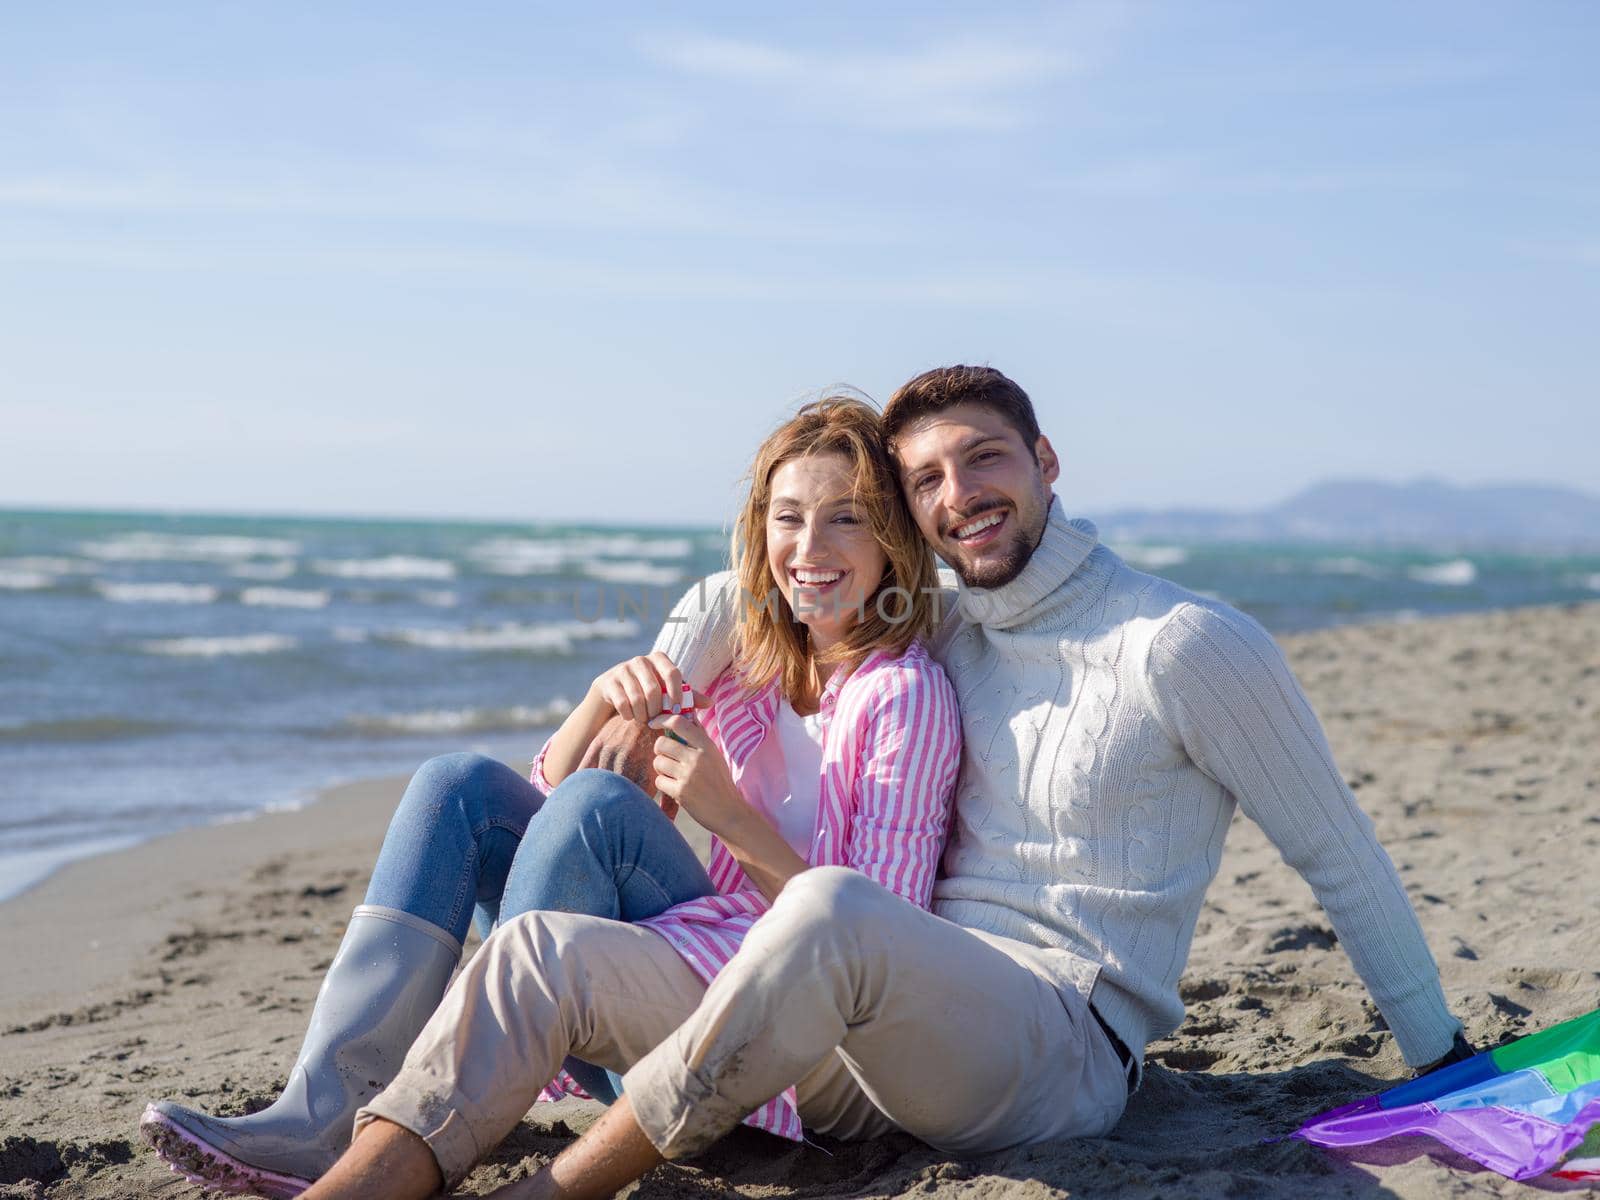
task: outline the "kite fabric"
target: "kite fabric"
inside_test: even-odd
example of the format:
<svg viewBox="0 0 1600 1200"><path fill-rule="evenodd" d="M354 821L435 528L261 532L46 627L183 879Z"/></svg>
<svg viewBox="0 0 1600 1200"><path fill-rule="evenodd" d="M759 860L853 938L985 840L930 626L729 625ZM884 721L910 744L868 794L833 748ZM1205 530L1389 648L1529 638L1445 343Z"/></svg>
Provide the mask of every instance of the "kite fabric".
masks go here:
<svg viewBox="0 0 1600 1200"><path fill-rule="evenodd" d="M1529 1035L1389 1090L1316 1117L1291 1135L1323 1147L1338 1148L1368 1145L1401 1135L1426 1135L1490 1169L1518 1181L1551 1172L1560 1179L1600 1181L1600 1009L1538 1033Z"/></svg>

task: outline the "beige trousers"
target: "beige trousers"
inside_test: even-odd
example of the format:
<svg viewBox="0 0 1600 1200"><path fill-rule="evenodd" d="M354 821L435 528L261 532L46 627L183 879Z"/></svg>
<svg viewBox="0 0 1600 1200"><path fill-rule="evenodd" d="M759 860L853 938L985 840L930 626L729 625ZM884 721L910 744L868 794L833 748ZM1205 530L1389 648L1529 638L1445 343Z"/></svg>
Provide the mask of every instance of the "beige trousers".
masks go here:
<svg viewBox="0 0 1600 1200"><path fill-rule="evenodd" d="M533 912L509 921L475 954L411 1049L397 1078L356 1117L358 1130L377 1115L425 1138L451 1187L516 1126L568 1053L625 1074L624 1088L642 1128L663 1156L676 1159L703 1150L768 1099L795 1083L805 1126L841 1138L871 1137L898 1127L953 1153L985 1151L1061 1137L1102 1135L1119 1119L1127 1098L1123 1068L1078 992L1058 991L1034 965L1036 952L1021 943L965 929L916 908L852 870L819 867L794 878L708 990L665 940L647 929L589 917Z"/></svg>

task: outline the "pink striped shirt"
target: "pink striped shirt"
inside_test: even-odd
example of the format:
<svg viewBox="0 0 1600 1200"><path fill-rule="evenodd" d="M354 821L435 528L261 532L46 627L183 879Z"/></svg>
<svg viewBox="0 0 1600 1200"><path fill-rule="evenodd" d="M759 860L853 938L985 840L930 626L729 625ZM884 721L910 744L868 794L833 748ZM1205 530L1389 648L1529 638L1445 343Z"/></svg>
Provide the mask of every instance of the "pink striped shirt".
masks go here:
<svg viewBox="0 0 1600 1200"><path fill-rule="evenodd" d="M928 908L937 867L947 834L961 751L961 732L956 695L944 672L918 642L898 657L875 651L845 680L831 679L819 701L822 720L822 772L817 817L807 860L810 866L839 865L853 868L920 907ZM719 893L681 904L640 923L665 937L708 985L738 950L746 932L770 906L719 839L712 838L709 874ZM702 723L713 743L723 752L738 786L754 752L773 731L780 697L776 681L750 695L730 667L712 685ZM746 1118L746 1123L797 1141L802 1135L793 1087ZM541 751L533 766L532 781L547 791ZM549 1098L573 1088L564 1078L544 1094Z"/></svg>

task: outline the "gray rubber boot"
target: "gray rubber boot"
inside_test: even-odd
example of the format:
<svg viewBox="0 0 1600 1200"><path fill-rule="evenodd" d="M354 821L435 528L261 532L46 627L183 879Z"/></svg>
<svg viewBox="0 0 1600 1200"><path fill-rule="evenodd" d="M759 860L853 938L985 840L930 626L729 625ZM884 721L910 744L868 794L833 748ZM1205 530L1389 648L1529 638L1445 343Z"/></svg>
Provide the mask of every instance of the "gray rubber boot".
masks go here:
<svg viewBox="0 0 1600 1200"><path fill-rule="evenodd" d="M301 1052L281 1096L269 1108L242 1118L216 1118L166 1100L149 1105L141 1120L141 1133L173 1168L205 1186L277 1197L294 1197L329 1168L349 1145L356 1110L394 1079L411 1044L441 1000L460 956L461 946L447 931L401 910L365 905L356 908L319 992Z"/></svg>

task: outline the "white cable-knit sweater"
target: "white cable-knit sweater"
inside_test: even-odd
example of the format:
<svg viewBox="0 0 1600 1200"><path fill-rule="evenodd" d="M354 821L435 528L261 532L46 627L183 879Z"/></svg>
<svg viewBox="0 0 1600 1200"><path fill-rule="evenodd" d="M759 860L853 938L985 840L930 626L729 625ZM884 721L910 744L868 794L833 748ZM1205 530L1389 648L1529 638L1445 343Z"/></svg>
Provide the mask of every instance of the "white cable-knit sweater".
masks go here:
<svg viewBox="0 0 1600 1200"><path fill-rule="evenodd" d="M1235 610L1133 569L1101 544L1090 522L1066 519L1053 501L1043 539L1020 576L1000 589L960 588L933 648L959 693L965 751L953 831L932 910L956 923L1044 948L1059 985L1081 991L1135 1052L1179 1026L1184 1012L1177 990L1206 888L1215 876L1235 802L1256 821L1312 888L1411 1065L1430 1063L1448 1052L1458 1023L1447 1010L1435 963L1394 868L1335 765L1318 722L1273 640L1256 622ZM699 689L729 662L738 588L727 575L712 577L682 599L656 642Z"/></svg>

